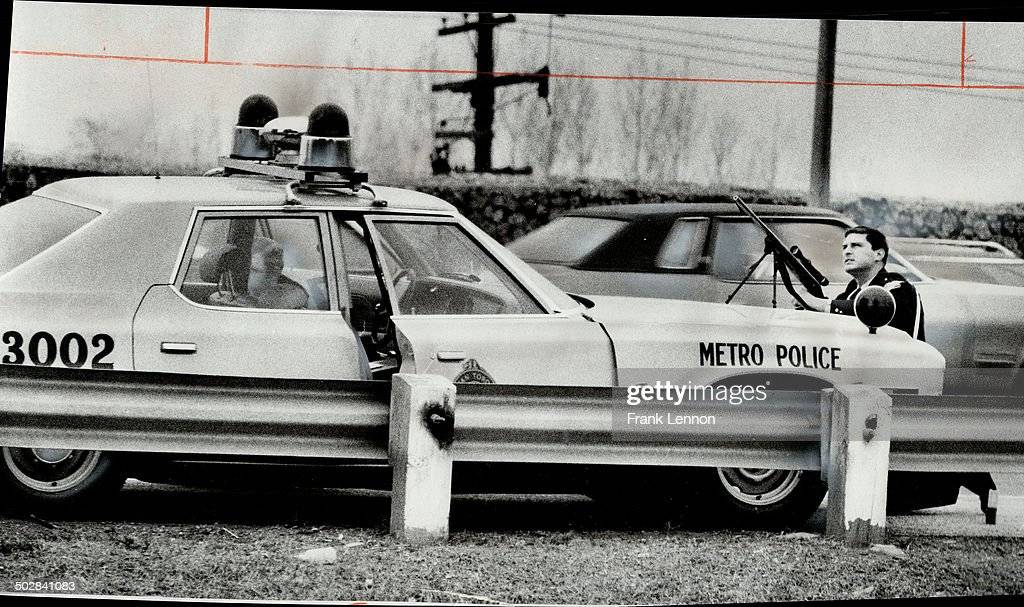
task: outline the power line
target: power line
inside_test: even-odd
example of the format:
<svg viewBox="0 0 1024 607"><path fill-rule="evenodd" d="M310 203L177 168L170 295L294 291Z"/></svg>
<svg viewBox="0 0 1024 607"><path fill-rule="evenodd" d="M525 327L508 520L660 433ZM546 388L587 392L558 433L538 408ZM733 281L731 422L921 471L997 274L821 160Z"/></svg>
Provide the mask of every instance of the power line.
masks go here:
<svg viewBox="0 0 1024 607"><path fill-rule="evenodd" d="M675 27L654 23L640 23L607 17L580 15L575 15L578 19L620 25L627 25L649 29L677 33L689 34L720 39L735 40L782 47L806 50L816 50L816 46L809 44L804 44L732 34L721 34L686 28ZM959 68L958 64L947 62L906 57L865 51L847 50L839 50L840 54L901 62L921 64L947 68ZM971 67L971 71L985 71L996 72L1014 76L1024 76L1024 71L1002 66L983 66L977 65Z"/></svg>
<svg viewBox="0 0 1024 607"><path fill-rule="evenodd" d="M666 57L679 58L712 64L751 68L761 71L799 76L805 78L810 82L814 82L815 76L806 72L788 68L770 66L754 63L702 57L694 55L667 51L648 51L653 54ZM952 88L936 88L917 86L916 89L927 92L948 94L1023 103L1024 99L1019 99ZM579 38L562 35L554 35L555 39L568 42L572 42L606 48L614 48L633 51L639 50L636 45L597 41L591 39ZM526 35L538 37L547 37L546 33L542 34L519 27L519 31ZM893 83L892 88L901 88L908 85L902 85ZM854 80L848 82L855 82L867 85L871 84Z"/></svg>
<svg viewBox="0 0 1024 607"><path fill-rule="evenodd" d="M587 34L593 34L621 39L629 39L668 45L687 47L705 50L759 57L766 57L763 52L747 49L725 46L687 42L669 38L622 33L599 29L562 25L561 29ZM898 71L891 71L872 65L841 62L836 62L839 67L900 74L920 76L942 80L949 78L950 74L915 70L903 68ZM777 52L769 57L775 59L780 59L815 65L817 61L816 57L797 56L790 54L781 54ZM992 84L1013 85L1020 84L1020 81L988 80L985 83ZM536 28L536 25L523 23L522 26ZM532 32L537 33L535 28Z"/></svg>

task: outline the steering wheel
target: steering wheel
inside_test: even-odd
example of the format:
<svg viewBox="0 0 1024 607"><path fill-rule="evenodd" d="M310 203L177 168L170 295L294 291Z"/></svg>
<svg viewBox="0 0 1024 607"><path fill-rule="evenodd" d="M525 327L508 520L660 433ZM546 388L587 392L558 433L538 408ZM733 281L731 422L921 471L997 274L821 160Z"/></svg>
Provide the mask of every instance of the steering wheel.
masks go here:
<svg viewBox="0 0 1024 607"><path fill-rule="evenodd" d="M372 345L376 348L382 347L388 340L390 329L389 321L390 317L384 304L379 301L372 306L372 329L369 333L369 338Z"/></svg>
<svg viewBox="0 0 1024 607"><path fill-rule="evenodd" d="M397 285L402 278L407 278L411 281L415 279L415 273L414 269L410 267L402 269L395 273L394 277L392 282L393 286L398 286Z"/></svg>

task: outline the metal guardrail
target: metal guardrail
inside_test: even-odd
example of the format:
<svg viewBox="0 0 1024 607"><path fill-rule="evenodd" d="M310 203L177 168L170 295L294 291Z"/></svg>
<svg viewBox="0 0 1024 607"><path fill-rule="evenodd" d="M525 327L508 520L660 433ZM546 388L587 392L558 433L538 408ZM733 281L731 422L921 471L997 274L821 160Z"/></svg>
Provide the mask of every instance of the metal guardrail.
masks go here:
<svg viewBox="0 0 1024 607"><path fill-rule="evenodd" d="M49 369L0 365L0 442L6 446L87 449L112 451L354 458L386 460L390 385L376 382L255 379L131 372Z"/></svg>
<svg viewBox="0 0 1024 607"><path fill-rule="evenodd" d="M128 372L36 368L0 365L0 445L171 453L324 457L387 461L390 383L378 382L257 379ZM716 415L723 423L707 426L682 425L660 432L624 425L615 415L625 415L625 388L601 387L525 386L458 384L453 458L457 461L748 467L815 470L821 468L821 392L790 392L784 403L700 404L702 414ZM1024 469L1024 398L893 395L893 431L890 460L891 470L987 472Z"/></svg>
<svg viewBox="0 0 1024 607"><path fill-rule="evenodd" d="M456 400L456 434L452 456L455 461L502 461L552 463L754 467L770 467L782 469L820 469L819 392L790 393L794 398L784 406L767 406L756 403L737 405L700 403L699 412L729 422L704 426L682 425L652 429L645 426L627 426L623 420L627 411L625 387L504 386L480 384L459 384Z"/></svg>
<svg viewBox="0 0 1024 607"><path fill-rule="evenodd" d="M899 394L892 396L893 418L893 431L890 454L890 469L908 471L1005 472L1019 472L1024 469L1024 398L1017 396L932 396Z"/></svg>

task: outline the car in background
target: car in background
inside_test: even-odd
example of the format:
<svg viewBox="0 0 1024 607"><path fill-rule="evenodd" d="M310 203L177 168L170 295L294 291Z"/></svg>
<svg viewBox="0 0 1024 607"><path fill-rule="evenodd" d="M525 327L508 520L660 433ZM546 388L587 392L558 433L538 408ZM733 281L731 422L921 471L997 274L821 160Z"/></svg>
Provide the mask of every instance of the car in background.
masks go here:
<svg viewBox="0 0 1024 607"><path fill-rule="evenodd" d="M546 225L508 244L508 248L562 289L584 295L624 295L724 303L764 251L764 234L732 203L650 203L644 204L583 207L564 213ZM935 280L893 246L886 269L902 274L920 292L924 306L927 341L945 354L947 365L945 393L978 394L1007 389L1010 384L1020 394L1024 362L1024 287L951 280ZM857 224L835 211L796 205L750 205L788 244L796 244L829 280L825 296L836 296L851 279L843 270L840 249L845 230ZM780 283L774 284L771 256L756 266L747 284L734 295L733 304L790 308L796 303ZM879 360L880 367L891 361Z"/></svg>
<svg viewBox="0 0 1024 607"><path fill-rule="evenodd" d="M1024 260L1003 245L992 241L976 241L929 238L896 237L889 240L894 247L918 268L935 279L988 283L1024 287Z"/></svg>

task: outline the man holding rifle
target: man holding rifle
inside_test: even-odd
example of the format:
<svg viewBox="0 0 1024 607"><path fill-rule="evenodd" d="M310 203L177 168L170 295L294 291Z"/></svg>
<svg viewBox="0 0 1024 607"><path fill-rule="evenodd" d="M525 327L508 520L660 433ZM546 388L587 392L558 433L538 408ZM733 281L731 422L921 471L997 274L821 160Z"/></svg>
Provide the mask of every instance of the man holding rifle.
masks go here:
<svg viewBox="0 0 1024 607"><path fill-rule="evenodd" d="M885 266L888 259L888 246L886 238L880 231L863 226L847 229L842 245L844 270L853 277L842 294L831 300L823 296L821 287L829 282L802 254L797 246L787 247L763 220L759 218L739 196L734 196L735 202L766 235L766 255L773 252L783 263L783 283L801 306L818 311L854 316L855 299L862 289L871 286L879 286L889 291L895 300L895 315L888 324L920 340L925 341L923 308L917 291L902 275L886 271ZM980 496L980 505L988 524L995 524L997 508L997 489L990 473L937 473L893 472L890 481L890 506L897 511L906 511L955 503L957 490L962 485ZM794 271L798 280L792 280L788 273Z"/></svg>
<svg viewBox="0 0 1024 607"><path fill-rule="evenodd" d="M862 226L857 226L846 231L842 247L844 270L853 277L844 292L832 300L811 295L798 281L794 283L808 307L817 311L848 315L854 315L854 301L862 288L869 286L881 286L890 292L895 300L896 308L894 318L887 324L906 332L916 339L925 341L924 314L921 300L915 288L902 275L886 271L885 267L888 257L888 245L885 235L875 229Z"/></svg>

